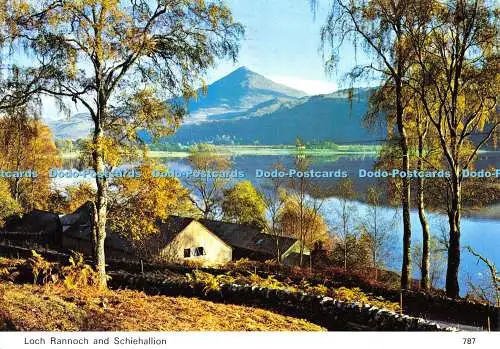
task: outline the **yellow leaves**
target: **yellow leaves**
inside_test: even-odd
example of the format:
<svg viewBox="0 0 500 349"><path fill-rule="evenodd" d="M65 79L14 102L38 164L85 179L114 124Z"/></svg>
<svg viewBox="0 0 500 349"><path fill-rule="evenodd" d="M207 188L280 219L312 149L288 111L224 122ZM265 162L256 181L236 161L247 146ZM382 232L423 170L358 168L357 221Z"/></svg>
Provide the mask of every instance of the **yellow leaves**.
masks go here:
<svg viewBox="0 0 500 349"><path fill-rule="evenodd" d="M140 178L117 178L114 184L116 188L113 207L111 211L110 220L110 225L114 231L118 232L126 236L140 244L149 236L158 232L156 224L158 219L164 219L176 210L181 210L182 206L189 205L187 198L189 193L182 185L177 178L157 176L157 173L166 173L168 170L164 165L158 164L152 161L148 161L140 165L137 169L141 174Z"/></svg>
<svg viewBox="0 0 500 349"><path fill-rule="evenodd" d="M190 274L186 274L187 281L191 284L191 287L202 287L202 289L205 294L206 295L212 292L219 292L222 284L232 284L235 280L232 276L224 274L218 275L216 276L199 270L195 270Z"/></svg>
<svg viewBox="0 0 500 349"><path fill-rule="evenodd" d="M159 120L163 116L167 114L166 109L165 103L161 100L155 96L155 91L151 88L146 88L136 93L132 98L135 103L136 107L135 116L140 122L144 122L150 120Z"/></svg>
<svg viewBox="0 0 500 349"><path fill-rule="evenodd" d="M17 1L19 0L16 0L12 2L12 5L15 13L20 16L22 15L26 15L29 11L30 10L30 6L28 2L23 0Z"/></svg>
<svg viewBox="0 0 500 349"><path fill-rule="evenodd" d="M175 131L180 124L182 115L180 111L164 102L164 100L158 96L155 90L151 88L147 88L139 90L129 97L126 103L131 117L126 121L127 125L124 130L129 140L135 140L137 137L137 129L148 129L152 137L156 138L170 135Z"/></svg>
<svg viewBox="0 0 500 349"><path fill-rule="evenodd" d="M370 296L367 295L362 291L358 288L351 288L341 287L333 290L333 298L344 301L349 302L357 302L365 304L368 304L382 308L385 308L394 311L399 311L400 309L398 303L386 301L382 298Z"/></svg>
<svg viewBox="0 0 500 349"><path fill-rule="evenodd" d="M5 28L6 32L13 38L17 37L21 32L21 27L18 22L20 18L27 16L31 10L29 2L20 0L14 0L10 2L0 2L0 25Z"/></svg>
<svg viewBox="0 0 500 349"><path fill-rule="evenodd" d="M201 90L204 95L206 95L208 92L208 86L205 79L201 79Z"/></svg>
<svg viewBox="0 0 500 349"><path fill-rule="evenodd" d="M96 287L99 283L99 274L89 265L85 263L84 257L81 253L77 252L73 252L69 259L69 265L62 268L60 274L63 279L63 283L65 287L71 290L81 289L85 289L87 287Z"/></svg>
<svg viewBox="0 0 500 349"><path fill-rule="evenodd" d="M199 170L214 170L219 171L229 169L231 165L231 159L226 155L222 154L218 154L214 145L200 143L193 146L189 149L190 153L189 160L194 167Z"/></svg>
<svg viewBox="0 0 500 349"><path fill-rule="evenodd" d="M143 31L136 27L128 27L125 32L125 35L123 44L127 46L129 50L135 52L139 52L142 50L145 52L152 52L155 47L155 42L153 39L151 34L149 33L144 34Z"/></svg>
<svg viewBox="0 0 500 349"><path fill-rule="evenodd" d="M367 6L362 9L363 17L369 20L375 20L376 18L377 12L375 7L373 6Z"/></svg>
<svg viewBox="0 0 500 349"><path fill-rule="evenodd" d="M55 264L47 261L39 254L36 251L32 250L32 257L28 258L26 261L27 266L31 269L33 276L33 284L39 283L46 284L51 279L53 269Z"/></svg>
<svg viewBox="0 0 500 349"><path fill-rule="evenodd" d="M68 56L67 73L69 79L73 79L76 78L77 72L77 53L75 50L71 50L68 52Z"/></svg>
<svg viewBox="0 0 500 349"><path fill-rule="evenodd" d="M463 114L465 112L466 108L466 99L465 95L462 94L457 97L457 110L458 112Z"/></svg>
<svg viewBox="0 0 500 349"><path fill-rule="evenodd" d="M96 191L88 182L83 182L74 186L70 186L66 188L68 198L66 212L71 213L73 212L84 204L89 201L94 201L96 196Z"/></svg>
<svg viewBox="0 0 500 349"><path fill-rule="evenodd" d="M60 164L60 155L54 143L50 129L45 125L39 121L33 119L22 110L19 110L15 113L0 119L0 140L2 144L0 148L0 167L5 170L16 171L25 171L30 169L37 172L37 178L23 178L18 182L17 189L20 204L27 209L37 208L44 209L47 203L46 201L50 188L50 180L48 177L49 168L56 167Z"/></svg>
<svg viewBox="0 0 500 349"><path fill-rule="evenodd" d="M112 138L108 136L99 136L96 140L90 139L86 140L83 144L82 149L82 156L87 159L92 158L92 154L96 152L103 158L106 165L110 166L115 167L119 165L122 158L122 153L120 145L117 141Z"/></svg>
<svg viewBox="0 0 500 349"><path fill-rule="evenodd" d="M198 96L197 89L195 89L189 81L183 76L182 83L182 91L183 97L186 102L190 100L190 99L197 100Z"/></svg>
<svg viewBox="0 0 500 349"><path fill-rule="evenodd" d="M197 6L201 8L201 9L205 9L206 8L206 4L204 0L196 0L196 2Z"/></svg>
<svg viewBox="0 0 500 349"><path fill-rule="evenodd" d="M278 218L279 223L282 228L294 237L306 243L310 248L317 241L328 241L328 228L323 218L314 208L309 206L305 203L301 204L300 199L295 195L284 193L284 196L285 205Z"/></svg>
<svg viewBox="0 0 500 349"><path fill-rule="evenodd" d="M86 166L93 167L97 165L94 162L94 153L96 153L99 158L103 159L104 165L107 168L111 167L115 168L120 165L123 161L127 159L128 154L128 150L125 145L120 144L116 139L108 135L98 137L98 139L86 139L82 141L79 157L80 162Z"/></svg>
<svg viewBox="0 0 500 349"><path fill-rule="evenodd" d="M227 6L214 4L213 3L208 6L207 13L212 27L216 28L221 24L219 23L229 24L233 22L233 21L230 9Z"/></svg>
<svg viewBox="0 0 500 349"><path fill-rule="evenodd" d="M7 181L0 179L0 229L5 222L3 220L8 217L12 215L20 213L22 211L20 206L14 199L11 194L9 185Z"/></svg>
<svg viewBox="0 0 500 349"><path fill-rule="evenodd" d="M239 181L234 187L224 191L224 200L222 204L223 213L225 218L231 221L242 224L250 224L264 227L266 222L265 213L265 204L262 197L250 181Z"/></svg>
<svg viewBox="0 0 500 349"><path fill-rule="evenodd" d="M48 24L55 28L61 19L61 17L58 13L52 12L54 13L49 13L47 17Z"/></svg>

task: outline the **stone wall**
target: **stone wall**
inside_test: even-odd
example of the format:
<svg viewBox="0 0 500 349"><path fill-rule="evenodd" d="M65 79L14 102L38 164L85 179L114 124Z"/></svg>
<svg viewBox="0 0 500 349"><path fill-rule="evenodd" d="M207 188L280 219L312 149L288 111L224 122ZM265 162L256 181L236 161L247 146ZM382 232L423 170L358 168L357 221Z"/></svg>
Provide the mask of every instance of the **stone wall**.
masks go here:
<svg viewBox="0 0 500 349"><path fill-rule="evenodd" d="M225 284L221 285L220 291L204 292L201 287L195 287L183 280L162 279L155 277L146 277L120 272L111 272L111 280L109 284L114 288L127 288L141 290L149 294L158 294L170 296L177 296L196 297L217 302L255 306L272 310L286 315L303 318L332 330L400 331L454 331L454 328L442 328L438 324L422 319L399 314L388 310L357 303L351 303L335 300L329 297L308 295L302 292L293 292L247 285Z"/></svg>
<svg viewBox="0 0 500 349"><path fill-rule="evenodd" d="M371 284L355 276L351 277L340 275L331 275L328 279L318 276L313 275L306 278L311 285L322 284L328 287L337 287L341 286L350 287L359 287L366 293L370 293L376 296L382 297L386 300L399 303L402 296L404 313L419 317L430 317L436 320L447 322L459 323L481 328L486 328L489 317L491 330L500 330L500 308L485 304L474 303L464 299L452 299L445 296L446 295L431 294L416 290L404 290L388 289L375 284ZM288 277L295 282L300 282L301 278L290 277L283 274L274 274L278 280L282 280Z"/></svg>
<svg viewBox="0 0 500 349"><path fill-rule="evenodd" d="M15 242L21 244L28 242L35 243L41 245L45 245L54 244L54 233L40 232L30 233L24 232L0 231L0 240Z"/></svg>
<svg viewBox="0 0 500 349"><path fill-rule="evenodd" d="M43 256L47 260L51 262L56 262L64 264L68 263L70 255L65 253L40 247L24 247L12 245L12 241L4 241L0 243L0 256L5 256L5 257L26 259L27 258L32 257L32 250L35 250Z"/></svg>

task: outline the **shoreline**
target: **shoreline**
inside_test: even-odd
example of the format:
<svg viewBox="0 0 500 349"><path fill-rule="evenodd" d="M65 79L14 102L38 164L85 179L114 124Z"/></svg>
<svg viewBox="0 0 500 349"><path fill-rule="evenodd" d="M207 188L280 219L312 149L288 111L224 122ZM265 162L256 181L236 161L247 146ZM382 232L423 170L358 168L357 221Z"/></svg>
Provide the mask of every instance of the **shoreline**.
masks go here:
<svg viewBox="0 0 500 349"><path fill-rule="evenodd" d="M372 157L377 155L379 151L377 146L355 145L339 145L339 149L313 149L297 150L296 146L284 145L280 146L256 145L238 145L232 146L220 145L216 147L216 154L222 155L243 156L283 156L306 155L319 157L326 156L365 156ZM496 203L480 208L473 208L463 207L462 217L469 219L486 220L491 219L496 220L500 220L500 203ZM175 151L160 151L150 150L148 153L149 157L153 159L169 158L176 159L182 159L189 156L189 151L173 150ZM69 153L61 153L61 159L76 159L79 155L78 151ZM484 150L479 152L485 154L492 153L496 153L496 151ZM367 147L363 150L353 150L357 147Z"/></svg>
<svg viewBox="0 0 500 349"><path fill-rule="evenodd" d="M247 155L262 156L284 156L303 155L318 156L316 157L338 155L336 156L362 155L371 156L378 155L382 146L374 146L357 144L351 145L339 145L337 149L319 148L305 149L297 150L296 146L286 145L215 145L215 154L239 156ZM175 158L182 158L190 156L187 148L186 150L148 150L149 157L154 158L164 158L168 157ZM74 159L79 156L79 152L61 152L61 159ZM483 154L498 153L498 151L490 150L480 150L477 154Z"/></svg>

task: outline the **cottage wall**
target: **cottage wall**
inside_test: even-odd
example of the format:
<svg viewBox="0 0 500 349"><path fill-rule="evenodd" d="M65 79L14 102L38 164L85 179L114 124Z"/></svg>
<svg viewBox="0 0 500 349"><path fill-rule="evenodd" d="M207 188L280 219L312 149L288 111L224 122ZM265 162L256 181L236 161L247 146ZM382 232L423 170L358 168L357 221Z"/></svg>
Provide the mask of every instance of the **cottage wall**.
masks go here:
<svg viewBox="0 0 500 349"><path fill-rule="evenodd" d="M288 250L280 252L283 254L281 256L282 260L283 260L291 254L294 253L300 253L300 242L298 239ZM305 255L309 255L310 253L309 249L306 247L305 246L303 253Z"/></svg>
<svg viewBox="0 0 500 349"><path fill-rule="evenodd" d="M203 266L214 265L222 265L232 260L232 248L197 221L192 221L189 225L174 238L161 252L161 259L170 262L189 262L198 263ZM194 249L202 246L204 255L198 256L193 255ZM184 253L185 249L190 249L191 253L190 257L184 257Z"/></svg>

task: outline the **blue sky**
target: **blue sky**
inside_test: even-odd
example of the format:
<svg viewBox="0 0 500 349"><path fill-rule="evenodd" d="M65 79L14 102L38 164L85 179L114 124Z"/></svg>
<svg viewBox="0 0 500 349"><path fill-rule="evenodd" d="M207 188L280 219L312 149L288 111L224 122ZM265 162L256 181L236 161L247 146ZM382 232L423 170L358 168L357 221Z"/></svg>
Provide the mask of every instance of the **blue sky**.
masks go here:
<svg viewBox="0 0 500 349"><path fill-rule="evenodd" d="M320 0L316 16L312 13L309 0L227 0L236 20L244 25L246 32L245 37L242 41L238 62L234 64L228 61L219 62L215 69L211 69L207 75L207 82L211 83L228 74L240 66L244 66L275 81L303 91L311 95L329 93L348 85L342 81L344 74L351 68L355 61L354 50L353 46L346 44L342 51L341 57L337 75L326 75L324 68L324 63L320 49L321 45L320 34L321 27L325 22L331 0ZM44 100L43 115L48 118L63 118L49 98ZM73 114L83 110L72 110ZM357 59L363 59L362 53Z"/></svg>
<svg viewBox="0 0 500 349"><path fill-rule="evenodd" d="M316 19L311 10L309 0L228 0L235 18L245 26L246 34L241 44L241 51L237 64L223 63L210 73L208 81L211 82L226 75L239 66L244 66L273 80L301 90L312 95L332 92L342 86L342 76L349 69L354 62L354 51L352 46L348 45L342 51L342 59L339 68L339 75L327 76L324 69L324 63L320 49L321 45L320 31L328 13L330 0L320 0Z"/></svg>

